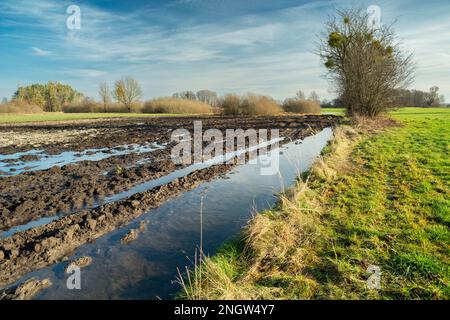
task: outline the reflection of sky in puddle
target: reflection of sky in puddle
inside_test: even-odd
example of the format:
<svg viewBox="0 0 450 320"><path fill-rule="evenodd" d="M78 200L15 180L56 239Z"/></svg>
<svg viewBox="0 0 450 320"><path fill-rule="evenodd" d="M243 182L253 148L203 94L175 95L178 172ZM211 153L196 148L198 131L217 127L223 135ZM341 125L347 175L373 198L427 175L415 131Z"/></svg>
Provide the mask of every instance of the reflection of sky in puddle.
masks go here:
<svg viewBox="0 0 450 320"><path fill-rule="evenodd" d="M176 267L182 269L187 265L191 265L186 256L193 256L195 247L199 246L200 226L199 216L201 195L204 195L203 228L204 249L206 254L213 254L223 242L238 234L241 229L251 217L255 209L262 210L273 205L276 200L275 194L285 187L293 184L299 172L307 170L331 137L332 133L331 129L327 129L317 135L305 139L301 144L289 143L281 148L280 165L280 175L262 176L260 172L260 163L253 165L248 164L237 167L224 179L214 180L171 200L142 216L128 226L115 231L89 244L84 245L75 251L75 257L87 255L94 257L92 265L81 270L82 290L67 290L66 283L68 275L64 274L65 263L60 263L29 274L23 280L33 277L43 278L47 277L52 280L53 286L41 292L36 298L44 299L141 299L170 298L181 289L172 282L177 276ZM138 239L128 245L120 245L120 238L132 228L136 228L141 220L150 220L147 230L140 234Z"/></svg>
<svg viewBox="0 0 450 320"><path fill-rule="evenodd" d="M55 155L49 155L45 154L44 150L35 150L7 155L0 155L0 175L16 175L24 172L42 170L48 169L54 166L62 166L73 163L84 161L99 161L114 156L119 156L134 153L141 154L139 153L151 152L165 147L156 143L145 145L140 145L134 144L130 145L126 145L110 148L89 149L82 152L78 152L70 151ZM38 156L39 160L23 161L18 161L23 156ZM8 163L3 160L18 160Z"/></svg>
<svg viewBox="0 0 450 320"><path fill-rule="evenodd" d="M201 163L197 163L175 171L160 178L149 181L135 186L128 190L96 201L93 205L85 207L84 209L94 208L102 204L109 203L127 198L137 193L145 191L168 183L174 180L174 179L183 177L195 171L207 168L220 163L226 162L232 159L233 157L241 155L248 151L252 151L267 147L283 140L283 138L278 138L269 141L265 141L255 146L218 156ZM44 225L58 219L62 215L56 215L51 217L44 217L19 226L14 227L6 231L2 232L0 230L0 239L8 237L16 233ZM150 160L146 158L138 161L144 163ZM263 161L263 157L260 157L259 160ZM133 166L137 166L136 162Z"/></svg>

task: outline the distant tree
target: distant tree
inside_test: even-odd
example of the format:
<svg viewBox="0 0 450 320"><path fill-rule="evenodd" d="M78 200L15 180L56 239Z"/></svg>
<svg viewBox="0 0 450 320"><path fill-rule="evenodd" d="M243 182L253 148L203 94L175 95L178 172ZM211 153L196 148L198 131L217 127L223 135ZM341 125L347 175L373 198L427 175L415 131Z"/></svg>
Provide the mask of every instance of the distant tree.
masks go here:
<svg viewBox="0 0 450 320"><path fill-rule="evenodd" d="M303 91L302 90L298 90L296 93L296 98L300 100L305 100L306 98L306 97Z"/></svg>
<svg viewBox="0 0 450 320"><path fill-rule="evenodd" d="M197 100L208 104L214 107L215 106L216 106L218 102L218 98L217 93L209 90L201 90L196 93Z"/></svg>
<svg viewBox="0 0 450 320"><path fill-rule="evenodd" d="M130 77L126 77L126 78L116 81L114 90L113 95L116 100L121 103L127 108L128 112L131 112L133 104L134 103L141 98L143 94L140 86L137 80Z"/></svg>
<svg viewBox="0 0 450 320"><path fill-rule="evenodd" d="M58 99L58 91L56 83L50 82L48 84L48 88L46 98L46 105L45 109L50 112L60 111L61 107L61 103Z"/></svg>
<svg viewBox="0 0 450 320"><path fill-rule="evenodd" d="M412 55L403 53L391 25L382 25L376 28L368 23L370 16L364 9L351 9L337 12L336 16L329 20L326 24L324 37L320 39L318 53L327 69L329 77L347 109L347 113L352 116L359 115L375 117L391 108L395 108L395 90L407 87L413 79L413 72Z"/></svg>
<svg viewBox="0 0 450 320"><path fill-rule="evenodd" d="M105 82L104 82L100 84L99 89L99 95L101 99L103 106L104 111L106 114L108 105L111 101L111 93L108 84Z"/></svg>
<svg viewBox="0 0 450 320"><path fill-rule="evenodd" d="M196 94L194 92L190 91L185 91L181 93L180 92L180 96L182 99L195 100L196 100Z"/></svg>
<svg viewBox="0 0 450 320"><path fill-rule="evenodd" d="M4 97L2 99L2 104L4 104L8 103L8 98Z"/></svg>
<svg viewBox="0 0 450 320"><path fill-rule="evenodd" d="M396 98L395 103L397 107L426 107L439 106L445 104L445 97L438 93L439 88L435 86L429 90L431 91L426 92L419 90L410 90L406 89L396 90L395 91Z"/></svg>
<svg viewBox="0 0 450 320"><path fill-rule="evenodd" d="M440 105L439 87L435 86L434 85L426 95L425 100L426 105L429 107L435 107Z"/></svg>
<svg viewBox="0 0 450 320"><path fill-rule="evenodd" d="M62 84L58 82L49 81L47 84L34 84L24 87L19 87L13 96L13 100L16 100L20 102L24 102L38 106L48 112L56 111L60 111L62 106L68 103L76 102L82 99L83 95L72 88L71 86Z"/></svg>
<svg viewBox="0 0 450 320"><path fill-rule="evenodd" d="M312 91L309 97L309 100L315 101L319 102L320 100L320 99L318 95L315 91Z"/></svg>

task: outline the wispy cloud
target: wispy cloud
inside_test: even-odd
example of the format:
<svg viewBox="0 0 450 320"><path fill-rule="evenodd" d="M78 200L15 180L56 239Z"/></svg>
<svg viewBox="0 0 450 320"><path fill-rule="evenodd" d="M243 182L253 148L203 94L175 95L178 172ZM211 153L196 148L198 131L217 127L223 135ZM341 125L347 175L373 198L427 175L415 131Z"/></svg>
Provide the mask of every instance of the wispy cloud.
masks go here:
<svg viewBox="0 0 450 320"><path fill-rule="evenodd" d="M0 41L12 40L32 45L34 55L47 56L52 66L44 73L54 77L61 76L80 85L80 90L93 90L89 83L93 78L107 81L125 75L135 76L148 87L148 95L164 95L176 90L210 88L221 92L232 91L260 91L282 98L294 93L299 88L318 91L323 97L331 97L330 88L322 76L324 71L317 56L313 54L315 35L319 33L327 14L336 8L352 4L351 0L324 0L295 2L288 0L281 0L277 2L248 0L244 5L240 2L217 0L174 1L157 6L150 4L137 9L121 10L104 9L86 0L80 4L82 24L81 30L73 32L65 28L67 2L55 0L0 2L0 9L10 27L0 34ZM397 12L403 12L399 20L398 31L408 49L414 51L418 62L418 87L426 87L433 81L444 87L450 83L442 74L449 65L448 53L450 48L443 40L449 38L449 13L436 11L433 16L425 17L420 24L414 20L414 5L402 0L394 4L385 0L380 0L384 18L388 21L397 18ZM224 17L218 15L229 7L240 12ZM373 3L362 0L362 6ZM268 10L253 10L262 6ZM250 8L247 13L243 8Z"/></svg>
<svg viewBox="0 0 450 320"><path fill-rule="evenodd" d="M44 50L37 47L33 47L30 49L32 49L35 55L40 56L49 56L53 54L51 51Z"/></svg>

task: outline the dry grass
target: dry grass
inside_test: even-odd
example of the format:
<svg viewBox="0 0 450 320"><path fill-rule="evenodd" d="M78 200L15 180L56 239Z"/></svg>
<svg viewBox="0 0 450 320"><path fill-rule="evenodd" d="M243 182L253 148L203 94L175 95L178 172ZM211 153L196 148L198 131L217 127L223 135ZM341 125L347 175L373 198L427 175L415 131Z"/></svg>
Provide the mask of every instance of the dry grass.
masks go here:
<svg viewBox="0 0 450 320"><path fill-rule="evenodd" d="M383 131L387 128L396 127L400 127L401 123L389 116L380 116L376 118L373 118L361 116L355 116L351 119L353 127L357 129L356 130L373 134L379 133Z"/></svg>
<svg viewBox="0 0 450 320"><path fill-rule="evenodd" d="M122 104L116 103L111 103L107 104L105 111L104 105L93 100L88 98L76 103L67 104L62 107L62 111L65 113L128 113L128 109ZM142 103L137 102L132 105L132 112L134 113L141 112L143 107Z"/></svg>
<svg viewBox="0 0 450 320"><path fill-rule="evenodd" d="M205 103L199 101L183 99L169 98L159 98L145 102L144 106L142 110L143 113L157 113L180 114L208 114L213 112L212 107Z"/></svg>
<svg viewBox="0 0 450 320"><path fill-rule="evenodd" d="M32 114L43 113L43 111L39 106L14 102L10 102L5 104L0 104L0 113L5 114Z"/></svg>
<svg viewBox="0 0 450 320"><path fill-rule="evenodd" d="M240 96L232 94L229 94L220 100L220 107L224 115L238 115L242 116L259 115L275 115L281 113L281 109L279 105L275 100L270 97L266 96L251 94Z"/></svg>
<svg viewBox="0 0 450 320"><path fill-rule="evenodd" d="M317 114L321 113L321 109L319 101L307 100L292 99L288 99L284 101L283 106L284 111L292 113L311 114Z"/></svg>
<svg viewBox="0 0 450 320"><path fill-rule="evenodd" d="M334 129L334 139L328 144L326 152L328 153L326 157L320 157L310 169L310 175L315 179L325 182L329 182L335 179L339 173L349 172L353 165L350 159L350 155L355 145L361 138L360 133L351 127L347 126L341 126Z"/></svg>
<svg viewBox="0 0 450 320"><path fill-rule="evenodd" d="M67 104L62 107L62 111L65 113L97 113L102 111L102 106L98 103L90 99L84 99L80 102L76 103L71 103Z"/></svg>

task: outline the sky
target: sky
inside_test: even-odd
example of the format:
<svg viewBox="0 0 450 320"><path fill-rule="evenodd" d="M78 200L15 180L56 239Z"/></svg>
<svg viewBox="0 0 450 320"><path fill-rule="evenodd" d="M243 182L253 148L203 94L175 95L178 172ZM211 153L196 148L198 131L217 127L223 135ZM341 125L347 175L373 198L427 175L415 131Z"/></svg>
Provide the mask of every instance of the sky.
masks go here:
<svg viewBox="0 0 450 320"><path fill-rule="evenodd" d="M416 63L416 79L411 88L427 90L436 84L450 102L450 0L436 0L357 1L351 0L203 0L130 1L120 0L0 0L0 97L11 97L18 86L46 82L50 80L66 83L88 96L98 99L98 87L101 82L107 82L112 86L116 80L129 75L139 81L144 92L144 99L171 95L178 91L209 89L221 94L250 92L270 95L280 100L293 96L300 89L308 94L314 89L323 100L335 98L331 85L325 78L325 69L314 52L318 37L323 30L323 24L337 8L379 6L383 24L396 21L395 28L405 50L412 52ZM67 22L73 12L66 13L71 4L80 7L80 29L67 28Z"/></svg>

